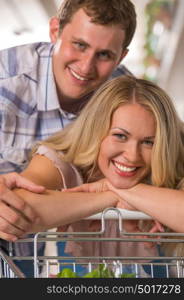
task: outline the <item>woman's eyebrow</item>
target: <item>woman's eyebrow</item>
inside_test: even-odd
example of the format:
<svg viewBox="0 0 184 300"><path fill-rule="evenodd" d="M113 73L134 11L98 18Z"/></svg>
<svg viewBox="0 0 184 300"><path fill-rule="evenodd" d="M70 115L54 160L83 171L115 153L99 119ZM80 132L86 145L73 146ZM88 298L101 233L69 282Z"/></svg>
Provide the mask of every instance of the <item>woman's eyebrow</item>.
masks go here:
<svg viewBox="0 0 184 300"><path fill-rule="evenodd" d="M148 136L144 137L144 139L154 139L156 137L154 136Z"/></svg>
<svg viewBox="0 0 184 300"><path fill-rule="evenodd" d="M115 127L111 129L113 130L117 129L122 131L128 135L130 136L132 134L125 129L120 127ZM145 136L144 139L153 139L156 137L154 136Z"/></svg>
<svg viewBox="0 0 184 300"><path fill-rule="evenodd" d="M126 129L118 127L114 127L113 129L112 127L112 130L117 129L122 131L128 135L131 135L131 133L129 133Z"/></svg>

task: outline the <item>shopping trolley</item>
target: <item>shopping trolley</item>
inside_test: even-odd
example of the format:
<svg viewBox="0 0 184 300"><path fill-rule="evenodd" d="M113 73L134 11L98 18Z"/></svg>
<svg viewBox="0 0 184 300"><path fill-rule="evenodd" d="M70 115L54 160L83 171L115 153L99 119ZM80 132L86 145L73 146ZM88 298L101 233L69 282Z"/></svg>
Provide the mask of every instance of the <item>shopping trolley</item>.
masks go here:
<svg viewBox="0 0 184 300"><path fill-rule="evenodd" d="M140 242L177 243L184 243L184 234L178 233L153 233L143 232L139 233L139 238L137 238L137 233L129 233L124 231L122 227L122 220L133 219L150 220L151 217L141 212L114 208L109 208L100 213L92 216L86 219L92 220L97 219L101 219L101 229L97 232L57 232L53 231L41 232L35 234L34 238L24 239L16 241L16 243L23 242L29 242L34 244L34 256L26 257L12 255L12 245L10 242L9 256L2 250L0 250L0 278L25 278L24 274L17 267L14 263L14 260L32 260L34 267L34 278L45 278L56 277L60 270L66 266L71 268L73 272L76 272L78 265L82 265L85 269L85 273L90 272L101 265L112 270L115 277L120 277L123 273L127 273L127 268L129 273L134 274L134 277L139 278L147 277L152 278L158 277L158 269L162 273L160 277L169 278L173 277L182 278L184 277L184 257L172 256L135 257L109 256L105 257L85 256L72 257L70 262L68 256L59 256L55 253L48 253L50 255L38 256L38 245L40 242L49 243L55 243L59 241L64 242L70 241L91 242L122 242L129 242L131 237L131 242ZM119 232L119 237L104 237L104 233L106 229L106 219L116 219L117 225Z"/></svg>

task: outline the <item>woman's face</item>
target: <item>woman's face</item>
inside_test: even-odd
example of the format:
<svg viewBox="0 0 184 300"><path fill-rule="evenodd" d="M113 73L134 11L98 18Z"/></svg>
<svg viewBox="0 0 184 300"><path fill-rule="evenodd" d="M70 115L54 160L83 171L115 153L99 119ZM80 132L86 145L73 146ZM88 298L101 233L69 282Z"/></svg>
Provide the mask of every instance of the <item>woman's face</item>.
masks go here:
<svg viewBox="0 0 184 300"><path fill-rule="evenodd" d="M115 111L113 115L111 127L108 134L102 142L98 158L98 166L105 177L117 188L130 188L138 183L143 181L151 172L151 154L154 142L156 128L155 119L152 113L139 104L135 103L136 104L125 104L121 106Z"/></svg>

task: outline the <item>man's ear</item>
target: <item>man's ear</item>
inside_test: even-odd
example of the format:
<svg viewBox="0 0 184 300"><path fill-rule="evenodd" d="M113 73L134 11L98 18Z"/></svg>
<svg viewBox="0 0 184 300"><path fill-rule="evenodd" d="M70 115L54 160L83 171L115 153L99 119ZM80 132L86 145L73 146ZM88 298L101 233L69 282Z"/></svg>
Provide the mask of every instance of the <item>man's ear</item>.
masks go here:
<svg viewBox="0 0 184 300"><path fill-rule="evenodd" d="M50 19L49 26L49 33L50 39L52 43L56 43L57 40L59 35L59 19L57 17L53 17Z"/></svg>
<svg viewBox="0 0 184 300"><path fill-rule="evenodd" d="M119 60L118 64L121 63L121 62L125 57L128 53L129 51L127 47L125 50L123 50Z"/></svg>

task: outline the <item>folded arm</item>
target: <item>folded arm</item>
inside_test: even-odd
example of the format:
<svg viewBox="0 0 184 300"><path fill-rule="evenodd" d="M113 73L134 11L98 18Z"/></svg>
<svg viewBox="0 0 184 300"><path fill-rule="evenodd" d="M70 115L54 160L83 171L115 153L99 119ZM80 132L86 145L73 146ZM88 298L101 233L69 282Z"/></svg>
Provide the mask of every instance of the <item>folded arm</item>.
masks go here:
<svg viewBox="0 0 184 300"><path fill-rule="evenodd" d="M114 189L112 186L111 190L118 194L121 197L129 204L133 206L137 209L149 215L163 224L172 230L176 232L184 232L184 190L176 190L167 188L159 187L143 184L139 184L129 189Z"/></svg>
<svg viewBox="0 0 184 300"><path fill-rule="evenodd" d="M90 184L85 184L81 186L68 190L69 192L73 191L74 192L88 191L95 192L95 190L101 191L105 191L110 190L116 193L121 199L116 206L120 208L125 206L125 203L131 207L129 209L139 210L149 215L154 219L158 221L172 230L176 232L184 232L184 190L179 190L154 186L145 184L139 184L129 189L116 189L105 179L98 182Z"/></svg>
<svg viewBox="0 0 184 300"><path fill-rule="evenodd" d="M14 192L33 208L39 217L39 221L31 227L31 231L43 230L74 222L102 211L108 207L116 206L118 201L118 195L111 191L95 193L65 193L59 190L63 189L63 184L61 176L58 170L50 160L44 156L36 155L32 160L27 168L21 175L37 184L44 186L46 189L44 193L38 194L33 193L24 189L15 189Z"/></svg>

